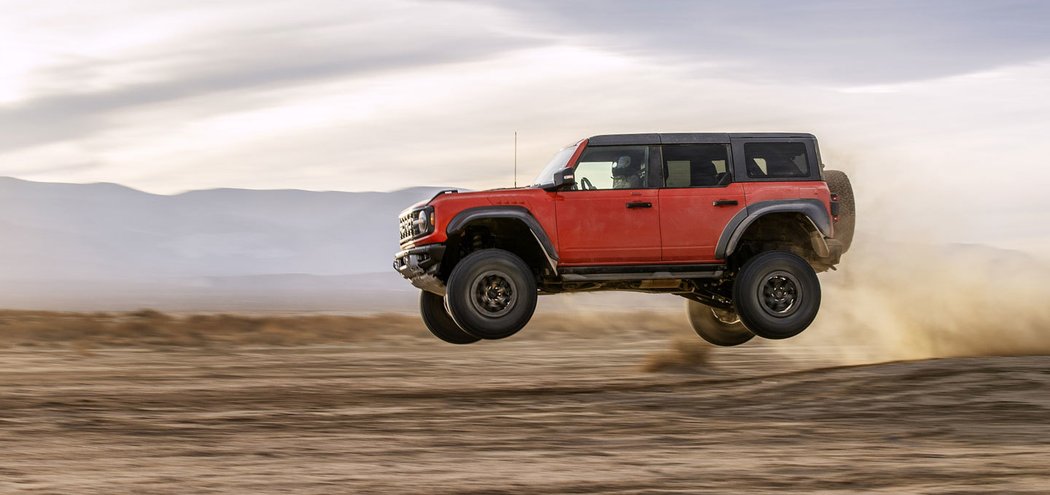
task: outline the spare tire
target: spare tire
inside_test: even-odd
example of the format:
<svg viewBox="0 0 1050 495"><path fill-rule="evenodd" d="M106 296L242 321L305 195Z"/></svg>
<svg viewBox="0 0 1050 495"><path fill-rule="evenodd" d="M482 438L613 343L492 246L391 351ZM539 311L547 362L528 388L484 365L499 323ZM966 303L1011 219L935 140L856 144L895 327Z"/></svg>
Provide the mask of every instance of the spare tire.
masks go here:
<svg viewBox="0 0 1050 495"><path fill-rule="evenodd" d="M837 195L839 207L839 220L834 225L834 238L842 243L843 252L849 249L853 239L855 227L855 203L853 190L848 176L843 172L836 170L825 170L825 179L832 194Z"/></svg>

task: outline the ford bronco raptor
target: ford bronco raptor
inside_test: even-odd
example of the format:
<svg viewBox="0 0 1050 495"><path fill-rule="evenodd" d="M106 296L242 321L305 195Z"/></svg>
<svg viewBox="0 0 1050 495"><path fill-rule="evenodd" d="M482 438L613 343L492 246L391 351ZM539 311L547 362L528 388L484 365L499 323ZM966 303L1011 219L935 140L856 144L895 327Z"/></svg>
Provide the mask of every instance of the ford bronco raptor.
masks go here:
<svg viewBox="0 0 1050 495"><path fill-rule="evenodd" d="M813 134L777 133L606 134L585 139L558 151L530 187L473 192L442 191L428 201L410 207L400 215L400 250L393 267L422 291L419 305L424 323L436 337L456 345L505 338L521 330L532 317L539 294L610 290L664 293L685 297L690 323L700 337L715 345L735 346L754 338L781 339L793 337L809 326L818 312L821 294L817 273L834 267L849 248L854 231L854 205L851 184L843 172L824 169Z"/></svg>

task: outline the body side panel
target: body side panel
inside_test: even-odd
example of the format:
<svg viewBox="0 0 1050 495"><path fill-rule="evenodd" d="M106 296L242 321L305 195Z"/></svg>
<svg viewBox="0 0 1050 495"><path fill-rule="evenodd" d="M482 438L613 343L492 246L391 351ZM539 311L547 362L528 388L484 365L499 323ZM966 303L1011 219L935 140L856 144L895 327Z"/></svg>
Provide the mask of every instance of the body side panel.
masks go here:
<svg viewBox="0 0 1050 495"><path fill-rule="evenodd" d="M724 187L665 188L660 190L662 254L663 262L712 262L717 259L715 253L718 241L727 223L739 212L746 208L745 190L742 184L732 183ZM735 205L723 203L736 201ZM720 206L717 202L723 202Z"/></svg>
<svg viewBox="0 0 1050 495"><path fill-rule="evenodd" d="M567 264L630 263L660 262L660 234L658 189L624 189L617 190L561 191L556 196L558 247L562 262ZM627 203L645 203L651 206L640 208L628 208Z"/></svg>

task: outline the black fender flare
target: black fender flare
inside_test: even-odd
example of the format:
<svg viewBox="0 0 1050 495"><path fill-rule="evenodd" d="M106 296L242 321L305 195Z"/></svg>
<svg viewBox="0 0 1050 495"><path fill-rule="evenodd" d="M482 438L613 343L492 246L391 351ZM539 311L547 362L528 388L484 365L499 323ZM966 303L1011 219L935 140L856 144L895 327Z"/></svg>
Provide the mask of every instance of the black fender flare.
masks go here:
<svg viewBox="0 0 1050 495"><path fill-rule="evenodd" d="M773 213L802 213L824 237L830 237L832 230L832 220L824 203L817 199L793 199L791 200L776 200L766 201L750 204L732 217L723 230L716 246L715 255L716 259L724 259L733 253L742 236L753 223L763 216Z"/></svg>
<svg viewBox="0 0 1050 495"><path fill-rule="evenodd" d="M543 253L552 271L556 274L559 259L556 249L541 225L528 209L522 206L485 206L466 209L456 214L446 227L446 234L450 237L460 233L472 222L485 219L513 219L521 222L530 230Z"/></svg>

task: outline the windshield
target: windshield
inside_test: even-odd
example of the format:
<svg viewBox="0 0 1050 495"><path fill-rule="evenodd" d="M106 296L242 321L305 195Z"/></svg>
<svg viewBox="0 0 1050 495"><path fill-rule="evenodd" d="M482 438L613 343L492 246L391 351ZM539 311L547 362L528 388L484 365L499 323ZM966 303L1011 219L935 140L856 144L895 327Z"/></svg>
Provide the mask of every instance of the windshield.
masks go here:
<svg viewBox="0 0 1050 495"><path fill-rule="evenodd" d="M580 141L557 152L534 180L533 185L543 185L552 183L554 173L559 170L564 169L578 147L580 143Z"/></svg>

